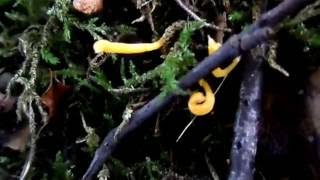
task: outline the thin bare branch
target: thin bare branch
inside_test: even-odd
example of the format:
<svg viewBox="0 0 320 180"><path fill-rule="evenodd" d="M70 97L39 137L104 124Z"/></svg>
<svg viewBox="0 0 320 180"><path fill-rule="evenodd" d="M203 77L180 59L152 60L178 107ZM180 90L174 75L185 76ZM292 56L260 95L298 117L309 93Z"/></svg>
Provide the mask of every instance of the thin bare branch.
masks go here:
<svg viewBox="0 0 320 180"><path fill-rule="evenodd" d="M180 0L175 0L179 6L189 14L192 18L196 20L204 23L206 27L212 28L216 30L221 30L227 32L231 32L231 29L226 28L222 28L214 24L207 23L204 19L201 18L191 10Z"/></svg>

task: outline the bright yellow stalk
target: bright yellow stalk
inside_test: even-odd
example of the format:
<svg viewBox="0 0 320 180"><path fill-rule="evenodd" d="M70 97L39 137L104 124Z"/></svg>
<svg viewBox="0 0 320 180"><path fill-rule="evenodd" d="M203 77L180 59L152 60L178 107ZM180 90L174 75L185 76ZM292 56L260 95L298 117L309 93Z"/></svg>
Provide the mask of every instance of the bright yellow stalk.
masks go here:
<svg viewBox="0 0 320 180"><path fill-rule="evenodd" d="M204 90L205 94L204 94L201 92L197 92L193 93L189 99L188 103L188 107L191 112L192 113L197 116L202 116L207 114L212 111L213 108L215 103L215 96L208 83L203 79L202 79L198 82L200 86L204 88Z"/></svg>
<svg viewBox="0 0 320 180"><path fill-rule="evenodd" d="M232 70L236 67L240 60L240 57L236 57L232 62L232 63L227 66L226 68L222 69L219 67L213 70L212 73L216 78L226 77ZM217 51L221 46L221 44L212 39L209 35L208 37L208 54L210 55Z"/></svg>
<svg viewBox="0 0 320 180"><path fill-rule="evenodd" d="M125 54L135 54L147 52L159 49L163 46L164 42L164 41L161 37L158 41L151 43L129 43L113 42L106 40L99 40L94 43L93 48L96 54L97 53L106 53Z"/></svg>
<svg viewBox="0 0 320 180"><path fill-rule="evenodd" d="M188 102L188 107L191 113L192 113L197 116L202 116L207 114L212 111L215 101L215 95L212 91L208 83L203 79L202 79L200 80L199 81L199 85L204 88L205 94L204 96L204 94L200 92L196 92L191 95ZM240 57L236 57L231 64L226 67L226 68L222 69L219 67L213 70L212 73L215 77L219 78L222 77L226 77L236 66L239 62L240 61ZM208 53L209 55L215 53L221 46L221 44L215 41L209 36L208 37Z"/></svg>
<svg viewBox="0 0 320 180"><path fill-rule="evenodd" d="M219 67L213 70L211 73L217 78L225 77L236 67L240 60L240 57L236 57L232 62L232 63L227 66L226 68L222 69Z"/></svg>

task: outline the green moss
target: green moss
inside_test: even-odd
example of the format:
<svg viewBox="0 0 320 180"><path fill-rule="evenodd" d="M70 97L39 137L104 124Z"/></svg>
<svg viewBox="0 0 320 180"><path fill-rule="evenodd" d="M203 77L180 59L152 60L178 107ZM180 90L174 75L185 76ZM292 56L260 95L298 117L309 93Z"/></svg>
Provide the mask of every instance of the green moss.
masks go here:
<svg viewBox="0 0 320 180"><path fill-rule="evenodd" d="M312 28L307 28L304 23L301 23L294 27L295 28L290 29L290 32L297 38L305 42L307 46L309 46L315 48L320 48L320 33L319 28L315 28L311 27Z"/></svg>
<svg viewBox="0 0 320 180"><path fill-rule="evenodd" d="M71 35L72 27L75 27L83 31L87 31L95 40L100 39L103 37L100 35L106 35L108 31L108 29L110 33L110 28L108 28L103 22L100 26L96 25L98 20L98 18L90 18L89 20L82 22L73 15L70 12L71 2L68 0L56 0L54 5L53 6L53 7L48 10L48 15L55 16L63 25L63 32L64 38L67 42L71 42Z"/></svg>
<svg viewBox="0 0 320 180"><path fill-rule="evenodd" d="M52 167L53 174L51 179L54 180L73 180L73 174L70 169L70 164L69 162L64 160L60 151L56 154L56 157Z"/></svg>
<svg viewBox="0 0 320 180"><path fill-rule="evenodd" d="M165 58L163 63L156 67L156 68L141 75L137 75L136 73L131 72L132 78L127 81L126 86L143 86L147 81L152 81L155 87L161 86L161 89L164 94L175 91L180 92L177 84L177 80L191 68L195 65L196 62L194 53L190 50L191 38L195 31L203 27L203 24L198 22L189 22L185 27L180 34L178 40L175 44L173 48Z"/></svg>

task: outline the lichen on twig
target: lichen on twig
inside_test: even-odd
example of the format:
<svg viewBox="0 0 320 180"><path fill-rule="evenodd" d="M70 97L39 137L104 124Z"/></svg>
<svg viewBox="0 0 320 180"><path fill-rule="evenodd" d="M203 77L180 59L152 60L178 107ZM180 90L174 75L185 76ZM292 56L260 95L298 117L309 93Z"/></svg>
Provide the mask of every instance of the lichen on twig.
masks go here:
<svg viewBox="0 0 320 180"><path fill-rule="evenodd" d="M289 77L289 73L280 65L278 64L276 60L277 56L277 51L278 43L274 40L273 40L269 42L269 48L268 52L266 56L267 61L270 67L274 69L282 74L287 77Z"/></svg>
<svg viewBox="0 0 320 180"><path fill-rule="evenodd" d="M47 124L48 120L48 116L46 112L41 105L41 101L40 96L36 93L35 89L35 85L37 77L37 70L40 58L40 49L43 44L45 44L46 39L44 33L40 38L42 43L37 44L32 41L31 37L35 34L37 30L32 28L26 30L23 35L19 39L19 44L21 48L21 52L25 59L21 67L14 76L9 82L7 88L7 97L11 97L12 92L16 84L20 84L22 87L22 92L19 96L17 103L17 107L16 112L18 120L27 119L30 131L30 148L29 153L20 176L20 179L25 179L31 167L35 152L36 148L36 142L38 135L42 128L37 131L36 114L37 111L41 117L41 121L43 125ZM42 32L46 28L46 24L42 30Z"/></svg>
<svg viewBox="0 0 320 180"><path fill-rule="evenodd" d="M313 17L320 15L320 0L317 0L317 1L312 4L311 4L307 6L302 10L292 19L285 23L285 26L293 26L303 22Z"/></svg>

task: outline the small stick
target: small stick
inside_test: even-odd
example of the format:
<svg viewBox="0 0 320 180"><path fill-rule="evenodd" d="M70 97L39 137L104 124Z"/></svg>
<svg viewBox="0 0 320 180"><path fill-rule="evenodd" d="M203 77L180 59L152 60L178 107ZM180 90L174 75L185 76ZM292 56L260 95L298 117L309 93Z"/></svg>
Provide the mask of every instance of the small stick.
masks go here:
<svg viewBox="0 0 320 180"><path fill-rule="evenodd" d="M214 24L207 23L204 19L201 18L197 15L191 10L180 0L175 0L180 7L184 10L194 19L198 21L203 22L206 27L208 27L212 28L216 30L219 30L227 32L231 32L231 29L227 28L222 28Z"/></svg>
<svg viewBox="0 0 320 180"><path fill-rule="evenodd" d="M204 157L209 170L212 178L214 180L219 180L220 179L217 173L216 172L216 171L212 164L210 163L209 158L207 154L205 154Z"/></svg>

